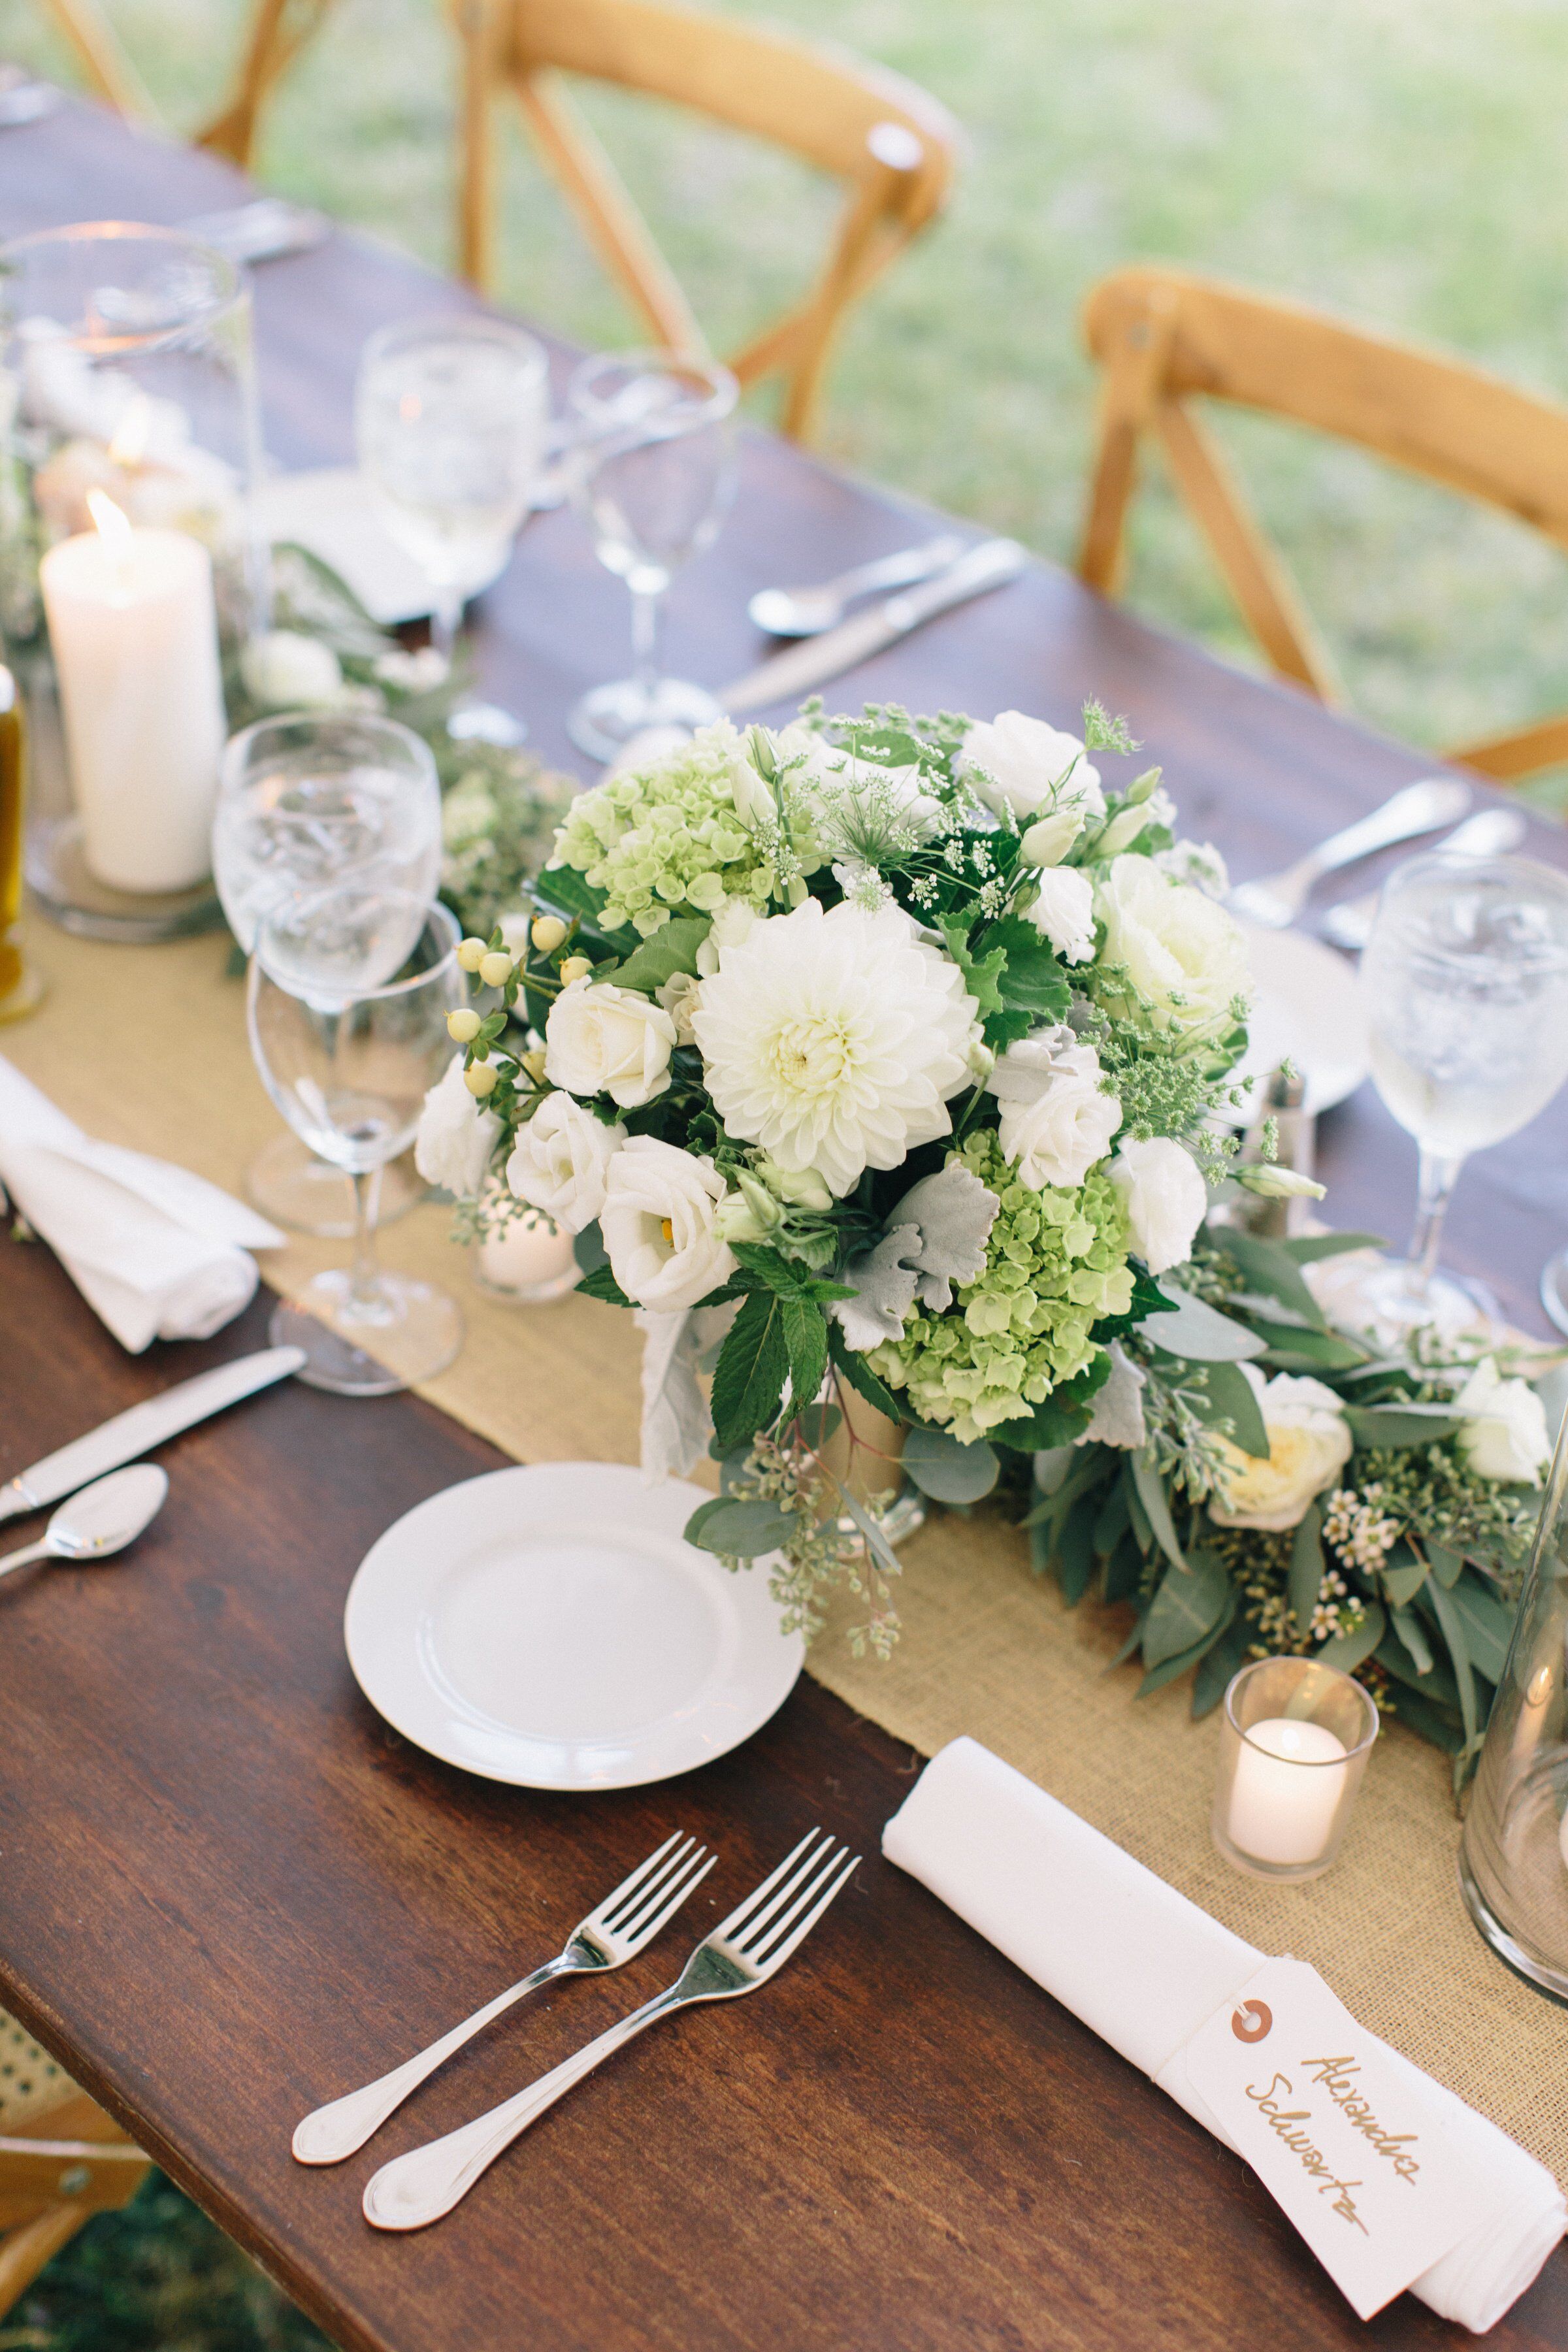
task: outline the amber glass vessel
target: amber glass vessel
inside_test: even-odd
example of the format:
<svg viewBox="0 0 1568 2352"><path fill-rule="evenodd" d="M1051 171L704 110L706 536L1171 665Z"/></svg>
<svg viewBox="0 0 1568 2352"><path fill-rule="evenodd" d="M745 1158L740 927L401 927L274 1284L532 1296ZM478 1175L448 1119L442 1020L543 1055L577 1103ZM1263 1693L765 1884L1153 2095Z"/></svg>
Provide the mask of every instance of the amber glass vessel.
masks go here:
<svg viewBox="0 0 1568 2352"><path fill-rule="evenodd" d="M25 961L19 936L26 766L26 724L20 695L11 671L0 665L0 1023L13 1020L34 1009L44 991L37 973Z"/></svg>

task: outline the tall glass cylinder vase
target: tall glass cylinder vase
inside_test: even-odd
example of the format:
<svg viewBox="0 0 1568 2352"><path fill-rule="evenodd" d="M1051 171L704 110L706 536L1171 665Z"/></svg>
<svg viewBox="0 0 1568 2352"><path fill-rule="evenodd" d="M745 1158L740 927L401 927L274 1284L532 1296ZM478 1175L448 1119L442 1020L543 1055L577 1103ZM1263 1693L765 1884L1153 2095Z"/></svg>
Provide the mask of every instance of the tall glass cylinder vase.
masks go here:
<svg viewBox="0 0 1568 2352"><path fill-rule="evenodd" d="M1556 1449L1503 1676L1497 1688L1465 1826L1460 1858L1461 1886L1468 1909L1481 1935L1510 1967L1551 1997L1568 2005L1568 1422L1565 1418Z"/></svg>
<svg viewBox="0 0 1568 2352"><path fill-rule="evenodd" d="M210 829L226 732L224 674L260 620L266 573L250 520L258 447L249 296L236 265L181 231L103 221L16 239L0 251L0 630L24 678L33 721L34 763L26 879L45 911L71 930L142 940L174 936L220 919L210 879Z"/></svg>

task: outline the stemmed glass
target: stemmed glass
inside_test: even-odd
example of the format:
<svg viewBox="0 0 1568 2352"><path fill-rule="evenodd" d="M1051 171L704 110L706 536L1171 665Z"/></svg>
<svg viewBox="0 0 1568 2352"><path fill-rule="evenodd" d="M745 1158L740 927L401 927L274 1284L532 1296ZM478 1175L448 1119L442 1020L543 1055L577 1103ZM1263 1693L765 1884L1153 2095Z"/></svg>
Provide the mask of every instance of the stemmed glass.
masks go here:
<svg viewBox="0 0 1568 2352"><path fill-rule="evenodd" d="M375 1260L374 1195L380 1171L411 1145L426 1095L452 1056L447 1017L467 1001L467 981L456 960L460 929L447 909L405 892L354 884L289 899L261 916L249 972L247 1011L252 1053L269 1096L301 1139L353 1179L356 1210L353 1266L322 1272L275 1310L270 1328L274 1344L299 1344L307 1353L300 1377L313 1385L351 1396L382 1396L432 1376L451 1361L462 1342L462 1320L457 1303L436 1286L383 1270Z"/></svg>
<svg viewBox="0 0 1568 2352"><path fill-rule="evenodd" d="M1369 1015L1373 1075L1384 1103L1420 1146L1417 1218L1409 1256L1366 1285L1367 1306L1398 1329L1474 1320L1477 1299L1458 1278L1437 1273L1444 1215L1466 1156L1517 1132L1542 1110L1568 1076L1568 877L1529 858L1505 857L1463 864L1431 854L1402 864L1384 884L1360 973Z"/></svg>
<svg viewBox="0 0 1568 2352"><path fill-rule="evenodd" d="M379 331L365 344L358 374L355 414L359 461L391 535L427 572L433 593L432 642L449 657L466 601L500 574L531 499L542 463L549 422L547 358L540 342L521 329L486 318L443 317L403 322Z"/></svg>
<svg viewBox="0 0 1568 2352"><path fill-rule="evenodd" d="M251 953L261 917L295 895L352 881L407 893L416 908L422 911L438 890L442 851L440 788L431 750L414 731L395 721L370 714L292 713L266 718L233 737L224 755L213 834L213 873L227 921L242 951ZM263 1213L297 1230L330 1238L349 1237L354 1227L342 1173L287 1134L261 1149L245 1174L247 1194ZM422 1198L424 1186L398 1170L387 1170L381 1187L377 1218L384 1223ZM421 917L411 917L405 953L414 945Z"/></svg>
<svg viewBox="0 0 1568 2352"><path fill-rule="evenodd" d="M666 351L592 358L577 369L568 388L574 495L592 528L598 561L626 582L632 594L634 675L594 689L577 703L566 721L573 741L596 760L608 761L637 732L653 726L700 727L722 715L713 697L697 685L659 676L659 651L664 599L677 572L712 543L734 491L733 416L740 387L728 369Z"/></svg>

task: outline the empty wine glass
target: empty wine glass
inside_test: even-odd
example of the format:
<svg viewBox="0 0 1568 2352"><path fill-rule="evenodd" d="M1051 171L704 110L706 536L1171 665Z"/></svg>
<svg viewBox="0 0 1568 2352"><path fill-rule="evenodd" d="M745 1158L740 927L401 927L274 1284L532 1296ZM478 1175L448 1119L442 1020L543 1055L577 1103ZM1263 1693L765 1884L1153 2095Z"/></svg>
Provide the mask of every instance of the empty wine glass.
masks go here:
<svg viewBox="0 0 1568 2352"><path fill-rule="evenodd" d="M700 727L721 717L720 706L703 688L658 674L663 602L675 573L712 542L734 490L733 416L740 389L733 375L722 367L664 351L589 359L575 372L568 390L574 495L590 523L599 561L626 582L632 594L634 675L590 691L568 715L568 730L574 742L598 761L611 760L636 733L653 726Z"/></svg>
<svg viewBox="0 0 1568 2352"><path fill-rule="evenodd" d="M248 956L262 916L296 895L353 881L408 893L415 913L390 976L414 945L426 907L439 887L442 848L440 788L428 745L404 725L372 714L299 712L265 718L232 738L224 755L213 834L214 877L230 929ZM354 1230L350 1192L340 1169L313 1155L289 1132L261 1148L245 1173L245 1190L258 1209L285 1225L328 1238L347 1238ZM422 1199L425 1186L407 1170L387 1169L379 1192L378 1223L388 1223Z"/></svg>
<svg viewBox="0 0 1568 2352"><path fill-rule="evenodd" d="M432 641L449 656L465 603L503 571L541 471L549 422L547 358L538 341L519 328L478 316L415 320L382 330L366 343L359 367L355 415L359 459L390 534L425 570L432 585Z"/></svg>
<svg viewBox="0 0 1568 2352"><path fill-rule="evenodd" d="M1402 864L1384 884L1362 968L1374 1078L1387 1108L1420 1147L1417 1217L1409 1258L1389 1266L1365 1286L1368 1307L1397 1328L1474 1321L1478 1297L1456 1277L1436 1272L1444 1215L1468 1153L1500 1141L1533 1119L1568 1076L1568 877L1534 860L1511 856L1464 864L1431 854Z"/></svg>
<svg viewBox="0 0 1568 2352"><path fill-rule="evenodd" d="M273 1313L272 1343L300 1345L308 1358L300 1377L313 1385L353 1397L387 1394L434 1375L453 1360L462 1341L462 1320L457 1303L437 1286L381 1269L374 1247L374 1194L381 1170L411 1145L426 1092L452 1058L447 1017L467 1001L467 982L455 959L460 929L448 910L404 892L354 884L291 898L261 916L249 971L247 1011L252 1054L270 1097L306 1145L353 1178L356 1214L353 1266L320 1273Z"/></svg>

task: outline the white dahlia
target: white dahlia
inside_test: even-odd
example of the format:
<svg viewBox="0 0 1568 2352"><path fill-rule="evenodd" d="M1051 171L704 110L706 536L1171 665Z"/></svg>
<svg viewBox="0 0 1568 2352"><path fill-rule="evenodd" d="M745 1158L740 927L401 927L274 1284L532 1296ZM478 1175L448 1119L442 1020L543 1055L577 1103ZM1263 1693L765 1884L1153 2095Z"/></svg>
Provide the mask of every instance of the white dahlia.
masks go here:
<svg viewBox="0 0 1568 2352"><path fill-rule="evenodd" d="M915 1148L952 1131L946 1103L970 1081L969 1054L978 1035L977 1009L955 964L921 940L908 916L892 905L871 911L847 900L828 911L810 898L791 913L757 922L740 944L723 949L717 973L705 981L692 1024L712 1099L731 1136L762 1145L785 1171L816 1171L837 1197L848 1192L867 1167L892 1170Z"/></svg>

